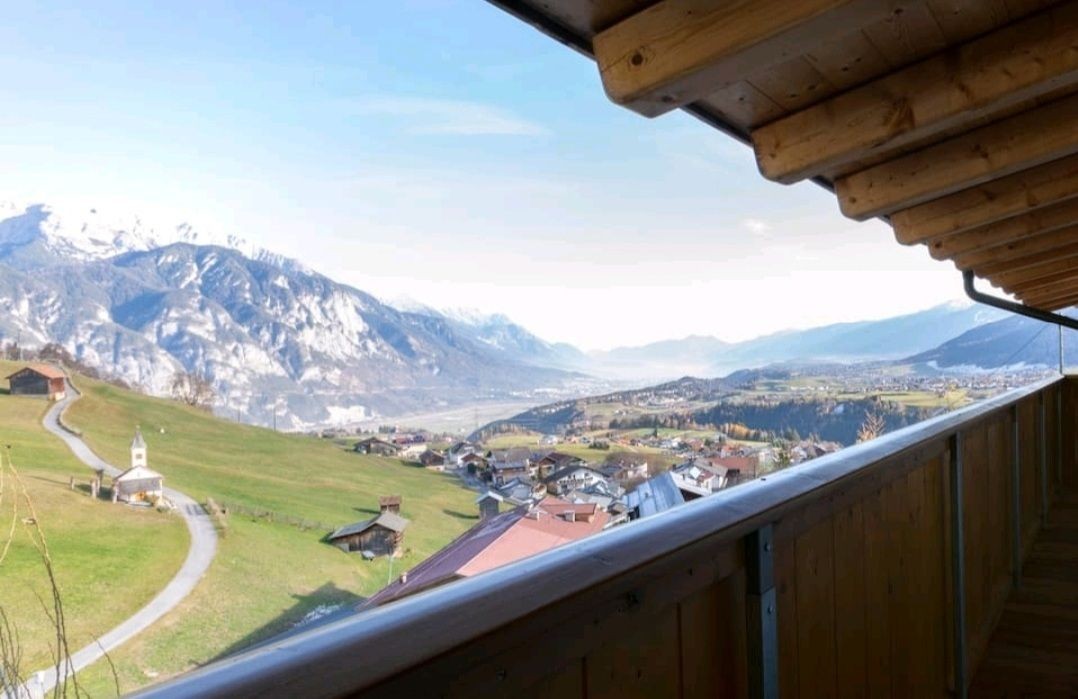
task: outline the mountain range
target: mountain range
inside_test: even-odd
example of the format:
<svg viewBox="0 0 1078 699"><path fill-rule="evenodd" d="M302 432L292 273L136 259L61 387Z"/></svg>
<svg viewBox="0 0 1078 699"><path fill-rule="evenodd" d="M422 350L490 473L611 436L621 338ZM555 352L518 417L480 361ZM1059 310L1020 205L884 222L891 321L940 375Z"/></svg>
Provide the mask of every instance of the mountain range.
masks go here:
<svg viewBox="0 0 1078 699"><path fill-rule="evenodd" d="M528 400L578 394L599 381L612 388L688 374L712 375L779 362L854 361L910 358L927 367L991 368L996 361L1052 363L1051 349L1030 344L1028 356L1009 356L1007 348L1028 338L1023 324L993 309L965 304L949 304L895 318L786 331L738 343L700 336L587 354L568 344L546 342L503 315L433 309L415 304L388 303L236 237L211 238L184 224L162 231L134 219L106 218L93 209L61 213L43 205L23 207L0 203L0 332L0 342L20 339L24 345L61 344L81 361L158 394L167 392L172 375L179 370L201 372L215 383L219 412L264 425L275 419L287 429L345 423L491 400Z"/></svg>

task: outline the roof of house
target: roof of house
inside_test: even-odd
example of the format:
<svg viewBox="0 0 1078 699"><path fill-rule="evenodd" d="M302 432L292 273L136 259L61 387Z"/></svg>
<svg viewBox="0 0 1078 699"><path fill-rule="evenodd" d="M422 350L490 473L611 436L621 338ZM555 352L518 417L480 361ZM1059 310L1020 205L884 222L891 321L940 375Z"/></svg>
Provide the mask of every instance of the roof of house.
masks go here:
<svg viewBox="0 0 1078 699"><path fill-rule="evenodd" d="M707 460L707 464L713 467L721 468L725 470L737 470L743 473L747 472L754 473L758 465L758 461L755 457L745 456L729 456L727 457L712 457Z"/></svg>
<svg viewBox="0 0 1078 699"><path fill-rule="evenodd" d="M28 370L51 379L61 379L66 378L65 373L59 369L50 365L41 363L33 363L23 367L6 377L9 379L16 375Z"/></svg>
<svg viewBox="0 0 1078 699"><path fill-rule="evenodd" d="M354 446L366 445L371 446L377 444L383 445L396 450L400 447L395 444L373 436L371 437L365 438L356 442Z"/></svg>
<svg viewBox="0 0 1078 699"><path fill-rule="evenodd" d="M468 577L602 531L610 516L592 504L574 504L552 497L547 497L532 507L521 506L482 521L385 588L368 599L364 606L381 604L460 577ZM566 517L570 512L575 521L569 521Z"/></svg>
<svg viewBox="0 0 1078 699"><path fill-rule="evenodd" d="M640 484L624 498L629 509L637 509L639 518L650 516L684 503L684 497L669 471L665 471Z"/></svg>
<svg viewBox="0 0 1078 699"><path fill-rule="evenodd" d="M410 521L392 512L384 512L373 518L344 526L336 530L329 535L330 540L361 533L375 526L380 526L398 533L403 532L409 524Z"/></svg>
<svg viewBox="0 0 1078 699"><path fill-rule="evenodd" d="M560 467L575 463L580 463L585 461L585 460L577 456L556 451L552 451L545 455L539 460L549 460Z"/></svg>
<svg viewBox="0 0 1078 699"><path fill-rule="evenodd" d="M491 490L487 490L476 498L477 503L487 499L493 499L501 502L505 500L505 498L499 494Z"/></svg>
<svg viewBox="0 0 1078 699"><path fill-rule="evenodd" d="M604 477L602 473L589 467L581 465L573 465L561 468L553 472L543 479L543 482L553 483L566 478L572 477L575 472L582 471L589 472L600 478Z"/></svg>
<svg viewBox="0 0 1078 699"><path fill-rule="evenodd" d="M157 478L163 479L162 475L145 466L139 466L128 469L113 479L114 483Z"/></svg>

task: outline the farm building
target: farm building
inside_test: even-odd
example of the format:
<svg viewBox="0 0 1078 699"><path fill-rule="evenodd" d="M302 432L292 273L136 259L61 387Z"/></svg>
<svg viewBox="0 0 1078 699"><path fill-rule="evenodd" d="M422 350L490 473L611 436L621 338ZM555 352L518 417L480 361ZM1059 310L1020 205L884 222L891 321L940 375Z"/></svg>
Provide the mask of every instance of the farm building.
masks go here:
<svg viewBox="0 0 1078 699"><path fill-rule="evenodd" d="M356 442L353 447L354 451L358 453L365 454L385 456L395 456L399 454L400 450L399 446L375 437L370 437Z"/></svg>
<svg viewBox="0 0 1078 699"><path fill-rule="evenodd" d="M372 557L384 555L398 556L401 551L404 533L409 521L392 512L385 511L374 518L345 526L331 533L328 537L328 541L342 550L349 552L369 552Z"/></svg>
<svg viewBox="0 0 1078 699"><path fill-rule="evenodd" d="M8 376L10 391L11 395L28 395L45 397L51 400L63 400L66 395L66 376L60 369L44 364L33 364L25 367Z"/></svg>

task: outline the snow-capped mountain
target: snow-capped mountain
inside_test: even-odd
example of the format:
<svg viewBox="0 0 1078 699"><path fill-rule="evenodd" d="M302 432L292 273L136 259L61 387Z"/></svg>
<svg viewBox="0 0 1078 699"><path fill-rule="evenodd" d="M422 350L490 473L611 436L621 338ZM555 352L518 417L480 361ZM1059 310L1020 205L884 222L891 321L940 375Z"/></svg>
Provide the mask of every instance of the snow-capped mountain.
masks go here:
<svg viewBox="0 0 1078 699"><path fill-rule="evenodd" d="M27 269L57 264L103 260L123 253L148 251L174 243L186 243L194 245L213 245L233 249L251 258L291 269L306 269L301 263L253 244L239 236L201 231L184 222L171 226L160 226L148 223L136 216L125 216L94 207L59 207L36 204L25 206L0 201L0 261L10 266Z"/></svg>
<svg viewBox="0 0 1078 699"><path fill-rule="evenodd" d="M352 421L486 398L516 397L576 379L572 374L524 361L482 339L479 332L440 315L402 312L361 291L276 258L254 259L231 247L191 244L188 230L176 230L181 242L162 244L155 231L133 225L123 229L81 227L75 236L46 207L36 206L0 221L0 306L10 310L0 317L0 336L10 339L20 335L26 345L58 342L83 361L157 393L166 393L171 376L180 369L201 371L214 380L223 412L268 424L276 411L279 424L289 427Z"/></svg>

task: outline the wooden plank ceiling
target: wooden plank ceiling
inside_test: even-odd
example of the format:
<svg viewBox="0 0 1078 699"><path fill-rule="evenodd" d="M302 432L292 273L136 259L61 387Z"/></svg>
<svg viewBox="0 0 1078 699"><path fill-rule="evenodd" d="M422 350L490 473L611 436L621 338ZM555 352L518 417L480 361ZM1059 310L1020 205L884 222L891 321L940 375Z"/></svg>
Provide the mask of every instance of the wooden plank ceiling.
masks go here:
<svg viewBox="0 0 1078 699"><path fill-rule="evenodd" d="M1030 306L1050 311L1078 304L1078 1L1020 0L492 0L497 4L594 57L608 98L649 118L683 107L752 145L763 176L787 184L811 178L833 189L843 214L858 220L881 217L892 225L898 243L925 246L929 255L975 273Z"/></svg>

